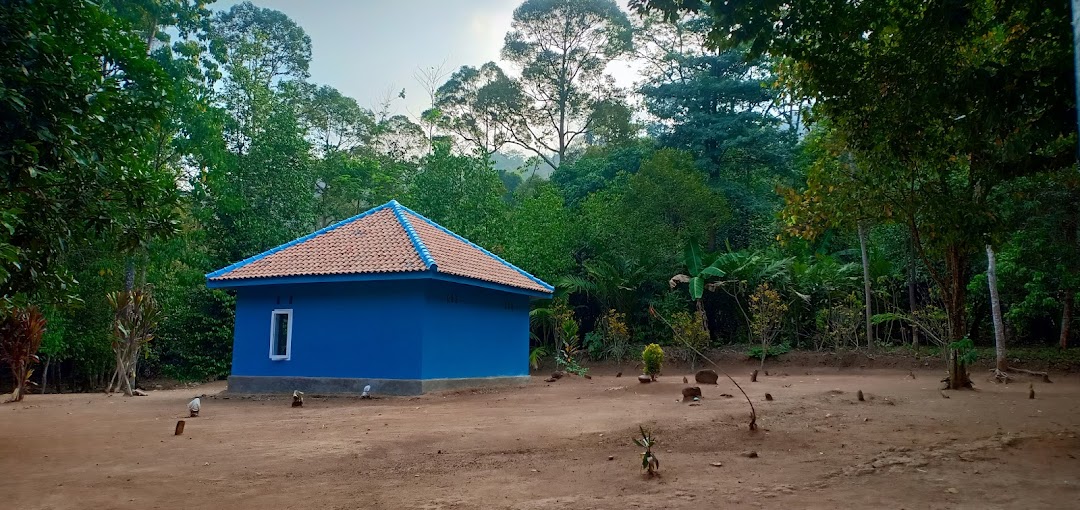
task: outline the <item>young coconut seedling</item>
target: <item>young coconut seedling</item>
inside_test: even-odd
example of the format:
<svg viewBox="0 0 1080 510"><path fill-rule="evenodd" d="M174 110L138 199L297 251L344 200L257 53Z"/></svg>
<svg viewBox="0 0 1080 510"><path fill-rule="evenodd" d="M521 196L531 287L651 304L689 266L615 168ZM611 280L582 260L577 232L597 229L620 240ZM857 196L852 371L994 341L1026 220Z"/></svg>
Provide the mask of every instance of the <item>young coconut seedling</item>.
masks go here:
<svg viewBox="0 0 1080 510"><path fill-rule="evenodd" d="M656 444L656 440L651 436L650 432L639 425L641 439L635 438L633 440L636 445L645 449L641 454L642 460L642 469L647 471L650 477L656 475L659 468L659 462L650 448Z"/></svg>

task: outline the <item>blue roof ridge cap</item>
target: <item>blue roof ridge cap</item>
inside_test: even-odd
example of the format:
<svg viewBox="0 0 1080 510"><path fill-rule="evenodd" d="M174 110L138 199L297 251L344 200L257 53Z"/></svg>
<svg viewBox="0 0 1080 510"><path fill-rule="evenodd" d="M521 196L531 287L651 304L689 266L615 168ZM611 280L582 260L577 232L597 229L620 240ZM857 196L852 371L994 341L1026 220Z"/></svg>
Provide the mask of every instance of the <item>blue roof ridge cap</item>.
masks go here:
<svg viewBox="0 0 1080 510"><path fill-rule="evenodd" d="M205 275L208 280L220 277L232 271L283 250L301 243L355 221L391 206L391 202L376 207L318 230L310 234L301 237L247 258Z"/></svg>
<svg viewBox="0 0 1080 510"><path fill-rule="evenodd" d="M517 272L546 289L554 293L555 287L539 279L489 251L477 245L420 214L403 205L399 205L400 208L417 217L432 226L450 235L489 256Z"/></svg>
<svg viewBox="0 0 1080 510"><path fill-rule="evenodd" d="M395 200L388 203L398 221L404 229L418 255L429 270L437 272L438 268L436 263L427 247L416 232L408 218L402 212L403 206Z"/></svg>

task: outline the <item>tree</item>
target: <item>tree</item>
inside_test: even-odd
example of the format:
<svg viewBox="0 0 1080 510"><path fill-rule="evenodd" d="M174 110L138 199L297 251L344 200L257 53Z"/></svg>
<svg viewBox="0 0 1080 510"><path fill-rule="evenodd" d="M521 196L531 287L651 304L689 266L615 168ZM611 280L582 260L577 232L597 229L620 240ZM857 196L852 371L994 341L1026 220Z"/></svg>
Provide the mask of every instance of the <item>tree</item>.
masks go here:
<svg viewBox="0 0 1080 510"><path fill-rule="evenodd" d="M777 185L790 186L799 130L790 128L780 108L781 91L774 87L775 78L767 58L748 59L740 47L718 53L707 48L708 18L694 17L670 24L652 15L641 20L642 28L635 31L638 42L636 53L647 64L639 90L646 109L654 120L646 127L662 146L680 149L695 155L697 166L707 174L709 185L723 191L730 201L733 216L732 229L723 234L735 247L742 247L769 241L775 232L761 221L775 214L778 202L773 191Z"/></svg>
<svg viewBox="0 0 1080 510"><path fill-rule="evenodd" d="M992 311L992 319L994 327L996 361L995 366L996 374L1000 377L1006 377L1004 373L1007 369L1007 364L1005 346L1005 338L1004 323L1002 317L996 273L996 266L995 253L993 247L987 243L986 251L988 262L987 275Z"/></svg>
<svg viewBox="0 0 1080 510"><path fill-rule="evenodd" d="M303 82L292 82L286 89L286 93L289 97L289 102L298 105L297 115L308 134L309 139L319 155L328 159L332 154L354 152L370 144L375 128L375 119L373 113L359 106L355 99L343 95L335 88L328 86L318 86Z"/></svg>
<svg viewBox="0 0 1080 510"><path fill-rule="evenodd" d="M672 15L681 9L708 12L714 24L709 40L723 47L747 46L754 55L767 54L783 61L781 76L793 92L814 102L814 114L827 119L857 160L857 185L888 206L910 230L917 251L941 291L950 320L950 337L956 346L968 336L964 301L971 259L983 248L983 238L1000 227L990 195L995 186L1019 175L1068 166L1075 156L1070 152L1073 124L1072 65L1066 6L1027 1L998 3L976 0L930 4L918 1L835 3L822 0L784 1L712 1L683 5L669 0L634 0L637 9L660 9ZM954 352L950 364L950 388L970 385L962 357Z"/></svg>
<svg viewBox="0 0 1080 510"><path fill-rule="evenodd" d="M505 259L546 281L552 282L571 273L576 264L573 256L578 248L577 226L571 211L566 208L562 197L552 184L546 182L539 185L532 194L521 199L520 204L511 211L506 246Z"/></svg>
<svg viewBox="0 0 1080 510"><path fill-rule="evenodd" d="M533 152L553 168L557 168L566 158L574 141L588 131L595 103L610 97L614 92L611 79L603 73L608 63L629 51L632 45L630 22L613 0L527 0L514 11L511 31L506 35L502 57L522 68L518 85L523 98L521 110L508 111L509 116L498 119L511 143Z"/></svg>
<svg viewBox="0 0 1080 510"><path fill-rule="evenodd" d="M111 392L122 389L127 396L134 396L136 368L143 347L154 338L154 333L158 326L161 311L153 297L144 287L130 291L115 292L108 294L108 301L115 314L114 325L114 336L112 347L116 362L116 369L106 391Z"/></svg>
<svg viewBox="0 0 1080 510"><path fill-rule="evenodd" d="M411 184L405 196L406 205L452 231L498 254L504 250L508 209L503 197L505 189L497 173L486 160L473 157L453 155L447 143L435 143L433 152L422 161L420 170Z"/></svg>
<svg viewBox="0 0 1080 510"><path fill-rule="evenodd" d="M245 153L262 130L271 127L268 122L274 91L282 82L305 80L309 75L308 69L311 58L311 41L302 28L280 11L257 7L250 2L243 2L218 15L213 26L214 51L225 56L228 77L224 89L224 106L231 114L227 137L231 150L241 154Z"/></svg>
<svg viewBox="0 0 1080 510"><path fill-rule="evenodd" d="M484 156L491 156L507 142L511 135L506 131L512 124L498 119L508 119L524 107L522 94L516 83L508 77L495 62L489 62L478 68L463 66L452 75L436 92L434 109L437 113L437 123L454 134Z"/></svg>
<svg viewBox="0 0 1080 510"><path fill-rule="evenodd" d="M112 17L93 2L17 1L0 5L0 124L0 152L4 152L0 200L0 220L7 228L0 232L4 299L51 290L56 295L70 295L70 285L59 262L65 250L97 236L140 215L139 204L143 197L153 199L176 185L147 163L152 159L150 138L163 118L172 99L162 67L147 55L145 43L125 23ZM167 211L157 221L168 222Z"/></svg>

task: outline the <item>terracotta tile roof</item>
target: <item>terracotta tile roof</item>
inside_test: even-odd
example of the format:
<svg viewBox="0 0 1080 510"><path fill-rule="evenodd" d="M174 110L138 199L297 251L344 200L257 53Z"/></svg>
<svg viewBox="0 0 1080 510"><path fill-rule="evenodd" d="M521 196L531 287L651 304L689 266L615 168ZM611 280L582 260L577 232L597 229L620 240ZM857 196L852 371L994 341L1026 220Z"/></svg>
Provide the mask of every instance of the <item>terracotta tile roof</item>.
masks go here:
<svg viewBox="0 0 1080 510"><path fill-rule="evenodd" d="M267 278L421 272L428 272L487 282L542 293L551 293L554 289L549 285L396 202L392 201L366 212L207 275L208 281L222 283Z"/></svg>
<svg viewBox="0 0 1080 510"><path fill-rule="evenodd" d="M404 214L422 242L428 249L437 266L438 272L542 292L551 292L552 288L528 274L429 220L407 209Z"/></svg>

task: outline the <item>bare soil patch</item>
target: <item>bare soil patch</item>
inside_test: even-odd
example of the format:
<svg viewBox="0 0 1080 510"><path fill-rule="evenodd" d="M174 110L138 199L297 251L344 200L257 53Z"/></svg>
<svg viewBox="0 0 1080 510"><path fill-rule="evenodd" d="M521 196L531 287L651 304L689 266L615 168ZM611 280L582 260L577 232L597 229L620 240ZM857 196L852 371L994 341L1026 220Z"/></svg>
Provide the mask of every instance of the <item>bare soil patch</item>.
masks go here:
<svg viewBox="0 0 1080 510"><path fill-rule="evenodd" d="M302 408L292 408L290 395L254 399L220 395L224 383L152 392L136 399L98 394L30 395L23 403L0 405L0 486L5 508L36 509L233 508L237 509L378 508L392 509L719 508L1068 508L1080 498L1080 374L1051 374L1052 385L1035 381L1038 398L1029 401L1027 382L996 386L975 375L978 391L949 392L947 400L939 390L939 371L869 369L846 371L783 364L752 384L743 365L730 368L757 406L759 431L748 432L745 400L720 396L738 392L722 377L717 385L702 385L700 402L682 403L683 373L668 373L652 384L639 384L630 370L621 377L597 374L590 380L570 376L548 384L536 376L527 388L364 400L307 394ZM630 443L641 423L651 428L659 441L660 477L642 476L638 448ZM200 417L187 419L187 401L203 393ZM187 420L182 436L173 434L178 419Z"/></svg>

